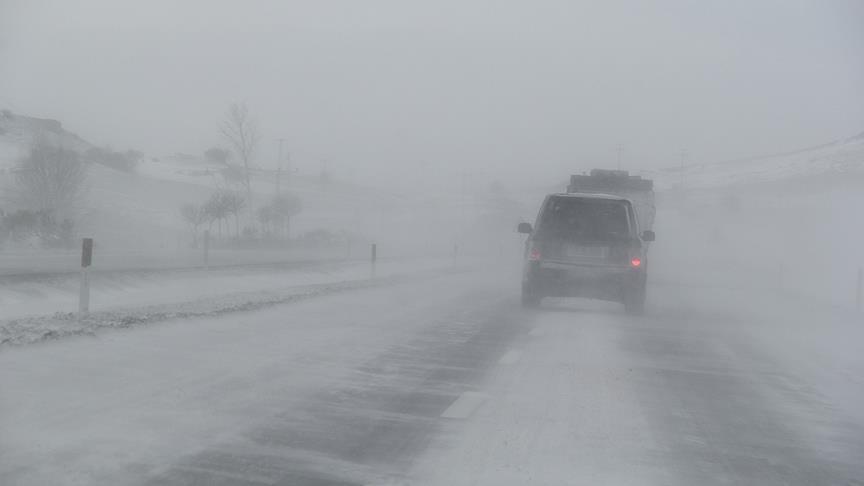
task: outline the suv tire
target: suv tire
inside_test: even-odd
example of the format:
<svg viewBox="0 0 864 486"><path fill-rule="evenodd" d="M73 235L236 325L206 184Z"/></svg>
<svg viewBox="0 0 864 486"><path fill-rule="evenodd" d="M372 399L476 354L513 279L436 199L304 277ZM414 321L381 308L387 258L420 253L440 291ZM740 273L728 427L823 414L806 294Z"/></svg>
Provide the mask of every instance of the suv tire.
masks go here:
<svg viewBox="0 0 864 486"><path fill-rule="evenodd" d="M521 303L523 307L528 308L535 308L539 307L542 299L542 296L538 293L534 289L527 285L523 285L522 290L521 299Z"/></svg>
<svg viewBox="0 0 864 486"><path fill-rule="evenodd" d="M646 298L646 286L644 283L635 287L636 288L625 289L623 297L623 304L627 313L633 315L641 315L644 313L644 309Z"/></svg>

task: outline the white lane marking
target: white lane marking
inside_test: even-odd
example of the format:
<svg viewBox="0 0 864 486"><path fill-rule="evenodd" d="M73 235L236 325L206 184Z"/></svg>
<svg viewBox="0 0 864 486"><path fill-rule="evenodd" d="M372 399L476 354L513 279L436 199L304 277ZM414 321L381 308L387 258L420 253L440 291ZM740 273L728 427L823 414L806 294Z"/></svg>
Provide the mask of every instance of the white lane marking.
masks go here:
<svg viewBox="0 0 864 486"><path fill-rule="evenodd" d="M499 361L499 364L506 365L510 365L518 362L522 355L522 352L518 350L512 349L502 356Z"/></svg>
<svg viewBox="0 0 864 486"><path fill-rule="evenodd" d="M475 392L465 392L457 398L441 415L442 418L463 419L470 417L480 406L487 398L487 396L483 394Z"/></svg>

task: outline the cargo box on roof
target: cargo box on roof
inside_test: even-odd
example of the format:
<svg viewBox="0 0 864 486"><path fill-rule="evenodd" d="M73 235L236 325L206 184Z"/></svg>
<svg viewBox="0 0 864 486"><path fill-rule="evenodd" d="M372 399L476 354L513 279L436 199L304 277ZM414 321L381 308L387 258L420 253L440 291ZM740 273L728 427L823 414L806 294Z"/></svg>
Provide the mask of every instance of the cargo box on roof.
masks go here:
<svg viewBox="0 0 864 486"><path fill-rule="evenodd" d="M640 176L630 175L628 171L618 170L592 169L589 174L571 175L567 191L571 193L584 193L607 194L625 197L632 202L636 211L640 226L644 230L652 230L653 226L655 211L653 185L653 181L649 179L644 179Z"/></svg>

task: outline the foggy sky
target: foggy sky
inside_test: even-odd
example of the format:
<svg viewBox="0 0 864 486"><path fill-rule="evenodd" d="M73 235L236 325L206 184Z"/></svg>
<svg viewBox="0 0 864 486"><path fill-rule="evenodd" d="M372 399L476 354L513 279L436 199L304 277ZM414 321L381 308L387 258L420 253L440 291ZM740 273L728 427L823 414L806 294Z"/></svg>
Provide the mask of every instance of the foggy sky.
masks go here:
<svg viewBox="0 0 864 486"><path fill-rule="evenodd" d="M820 1L657 1L653 2L497 1L222 1L0 0L0 105L21 113L56 118L88 140L120 149L138 148L159 156L176 152L198 153L219 142L217 126L231 100L245 100L262 126L261 166L273 163L277 137L284 137L299 163L311 166L326 159L333 169L395 174L426 168L441 171L471 170L478 173L551 174L600 165L614 165L618 144L623 145L625 169L677 165L676 152L686 148L694 164L803 147L864 131L864 3L854 0Z"/></svg>

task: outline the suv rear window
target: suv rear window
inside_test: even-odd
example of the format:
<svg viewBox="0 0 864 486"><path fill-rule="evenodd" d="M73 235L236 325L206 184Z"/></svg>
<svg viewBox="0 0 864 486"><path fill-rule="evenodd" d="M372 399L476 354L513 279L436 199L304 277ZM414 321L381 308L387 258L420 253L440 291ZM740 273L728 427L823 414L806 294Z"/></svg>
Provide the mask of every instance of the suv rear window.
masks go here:
<svg viewBox="0 0 864 486"><path fill-rule="evenodd" d="M571 197L550 197L540 216L538 224L538 233L548 238L563 239L574 241L610 241L626 239L630 237L630 230L628 219L627 205L625 201Z"/></svg>

